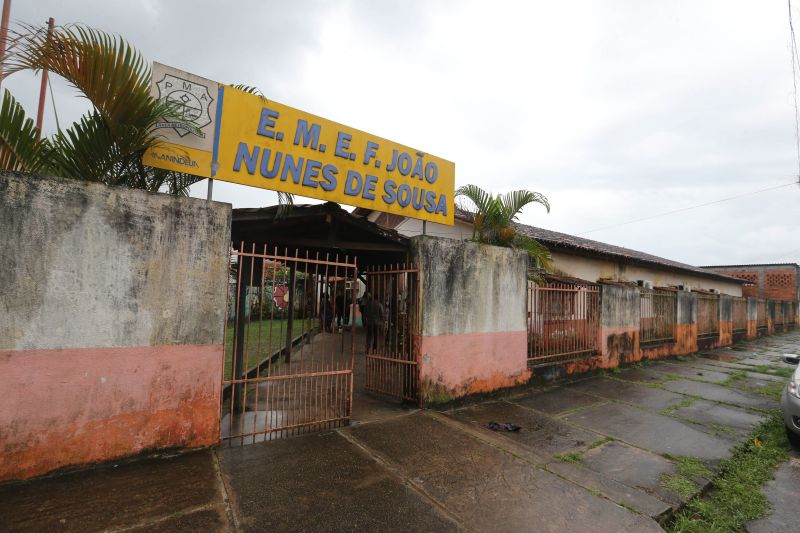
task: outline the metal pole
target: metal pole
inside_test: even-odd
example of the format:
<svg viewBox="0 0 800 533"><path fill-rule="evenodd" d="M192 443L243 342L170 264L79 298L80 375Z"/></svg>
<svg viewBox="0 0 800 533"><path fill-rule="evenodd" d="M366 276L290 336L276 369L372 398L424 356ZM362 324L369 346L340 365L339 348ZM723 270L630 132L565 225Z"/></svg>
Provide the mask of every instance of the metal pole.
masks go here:
<svg viewBox="0 0 800 533"><path fill-rule="evenodd" d="M2 17L0 20L0 60L4 61L6 52L7 39L8 33L8 26L10 14L12 0L4 0L2 12ZM0 84L2 81L2 77L0 77Z"/></svg>
<svg viewBox="0 0 800 533"><path fill-rule="evenodd" d="M425 235L426 235L426 225L427 221L425 220L423 220L422 225L422 234Z"/></svg>
<svg viewBox="0 0 800 533"><path fill-rule="evenodd" d="M208 180L207 197L207 201L211 201L212 199L213 183L214 179L209 178Z"/></svg>
<svg viewBox="0 0 800 533"><path fill-rule="evenodd" d="M41 132L43 121L43 116L46 97L48 74L47 69L42 69L42 77L40 91L38 110L36 126L40 133ZM48 43L52 35L54 26L54 18L50 17L48 21Z"/></svg>
<svg viewBox="0 0 800 533"><path fill-rule="evenodd" d="M285 353L285 362L290 363L291 362L293 334L293 329L295 297L296 264L296 263L292 262L289 266L290 270L288 311Z"/></svg>
<svg viewBox="0 0 800 533"><path fill-rule="evenodd" d="M244 353L245 335L246 331L245 327L248 310L247 309L247 296L248 282L243 273L251 268L253 258L239 255L239 269L238 276L239 280L235 324L235 344L232 379L237 380L245 378L247 374L247 370L244 366ZM234 385L232 393L234 395L233 406L234 411L241 411L245 399L243 398L244 388L244 383L239 383ZM239 251L244 251L243 245Z"/></svg>

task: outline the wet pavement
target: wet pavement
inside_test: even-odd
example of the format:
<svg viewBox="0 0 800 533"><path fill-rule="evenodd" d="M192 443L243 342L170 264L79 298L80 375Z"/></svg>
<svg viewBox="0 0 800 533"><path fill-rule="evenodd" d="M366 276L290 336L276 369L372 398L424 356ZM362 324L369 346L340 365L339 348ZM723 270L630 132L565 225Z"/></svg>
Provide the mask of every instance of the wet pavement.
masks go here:
<svg viewBox="0 0 800 533"><path fill-rule="evenodd" d="M355 399L353 425L337 430L239 447L133 461L21 483L0 485L0 531L456 531L658 531L683 502L703 489L720 461L730 456L732 448L778 404L765 393L787 379L772 374L787 367L779 361L783 353L800 353L799 332L747 342L686 358L655 363L589 377L547 389L518 389L503 397L457 408L418 411L360 393ZM749 525L750 531L776 531L792 526L800 477L800 458L778 467L774 479L762 488L773 508L769 515ZM671 481L681 478L683 457L696 458L708 469L707 477L691 476L688 493ZM485 427L490 422L508 422L521 426L518 432L494 432Z"/></svg>

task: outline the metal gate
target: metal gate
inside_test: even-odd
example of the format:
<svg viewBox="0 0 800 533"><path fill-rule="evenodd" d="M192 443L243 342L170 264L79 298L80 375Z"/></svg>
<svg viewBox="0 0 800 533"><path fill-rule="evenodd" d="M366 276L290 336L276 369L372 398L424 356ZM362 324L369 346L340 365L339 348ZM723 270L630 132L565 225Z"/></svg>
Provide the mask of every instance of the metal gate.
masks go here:
<svg viewBox="0 0 800 533"><path fill-rule="evenodd" d="M370 391L381 393L404 400L417 402L419 374L417 342L419 327L419 307L420 291L417 267L399 263L366 270L367 287L361 307L364 324L366 353L365 364L365 388ZM384 315L376 318L371 315Z"/></svg>
<svg viewBox="0 0 800 533"><path fill-rule="evenodd" d="M222 388L221 439L223 446L247 444L293 434L340 426L348 423L352 409L355 334L353 322L349 320L356 299L357 269L355 260L317 253L312 256L285 249L246 246L242 243L231 255Z"/></svg>
<svg viewBox="0 0 800 533"><path fill-rule="evenodd" d="M552 365L568 362L593 355L599 351L598 341L600 293L598 284L587 283L581 284L573 283L549 282L541 286L529 280L527 304L528 368Z"/></svg>

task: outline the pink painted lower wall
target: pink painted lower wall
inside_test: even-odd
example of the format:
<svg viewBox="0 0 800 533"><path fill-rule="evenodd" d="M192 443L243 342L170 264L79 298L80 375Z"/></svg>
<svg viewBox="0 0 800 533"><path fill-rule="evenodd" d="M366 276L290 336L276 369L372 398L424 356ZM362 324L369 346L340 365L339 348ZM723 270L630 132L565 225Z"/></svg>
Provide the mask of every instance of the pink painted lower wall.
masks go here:
<svg viewBox="0 0 800 533"><path fill-rule="evenodd" d="M151 449L206 446L217 443L219 438L219 400L223 345L171 345L148 347L64 349L0 351L0 388L3 398L0 404L0 480L25 479L68 466L99 462L137 454Z"/></svg>
<svg viewBox="0 0 800 533"><path fill-rule="evenodd" d="M474 393L488 392L525 383L531 374L527 367L527 331L474 333L428 336L420 337L419 344L421 357L420 366L420 385L421 399L424 404L441 403Z"/></svg>

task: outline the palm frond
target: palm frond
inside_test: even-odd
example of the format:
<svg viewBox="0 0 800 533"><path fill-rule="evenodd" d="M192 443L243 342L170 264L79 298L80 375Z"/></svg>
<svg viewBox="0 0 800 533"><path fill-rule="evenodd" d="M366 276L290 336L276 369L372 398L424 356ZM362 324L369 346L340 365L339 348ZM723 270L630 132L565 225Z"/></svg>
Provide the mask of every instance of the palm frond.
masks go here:
<svg viewBox="0 0 800 533"><path fill-rule="evenodd" d="M549 250L543 245L537 241L524 235L517 233L514 239L514 247L521 249L526 251L531 259L535 267L543 269L548 272L552 271L552 257Z"/></svg>
<svg viewBox="0 0 800 533"><path fill-rule="evenodd" d="M24 70L46 70L63 78L89 100L94 108L69 128L60 131L52 138L50 158L55 169L62 176L150 190L167 190L175 195L188 192L188 185L200 179L186 174L165 171L159 172L141 165L141 156L145 150L159 143L160 139L154 132L155 123L162 120L191 123L182 118L176 104L153 98L150 93L151 71L140 53L120 37L80 25L59 26L49 36L46 28L21 24L21 29L13 33L3 67L2 77Z"/></svg>
<svg viewBox="0 0 800 533"><path fill-rule="evenodd" d="M49 36L47 28L30 25L22 25L22 30L13 32L4 68L3 77L22 70L38 70L45 69L63 78L91 102L112 132L123 125L147 128L158 115L156 102L150 95L150 70L140 53L120 37L79 25L57 26Z"/></svg>
<svg viewBox="0 0 800 533"><path fill-rule="evenodd" d="M244 84L231 84L230 87L244 92L250 94L258 96L262 98L266 98L265 97L261 90L257 87Z"/></svg>
<svg viewBox="0 0 800 533"><path fill-rule="evenodd" d="M54 149L50 155L52 165L57 173L63 177L91 181L102 182L112 185L124 185L130 177L129 165L124 162L120 156L120 148L99 114L95 111L90 111L70 127L55 134L50 141ZM124 175L119 174L124 171Z"/></svg>
<svg viewBox="0 0 800 533"><path fill-rule="evenodd" d="M26 117L24 109L14 98L9 91L5 90L3 94L3 100L0 109L0 168L9 170L24 171L36 173L42 172L46 164L46 153L49 148L47 141L39 139L39 130L35 127L33 119Z"/></svg>
<svg viewBox="0 0 800 533"><path fill-rule="evenodd" d="M517 217L524 207L532 203L538 203L544 206L549 213L550 206L546 197L539 193L527 190L516 190L505 194L500 201L502 208L503 218L509 223L517 220Z"/></svg>

